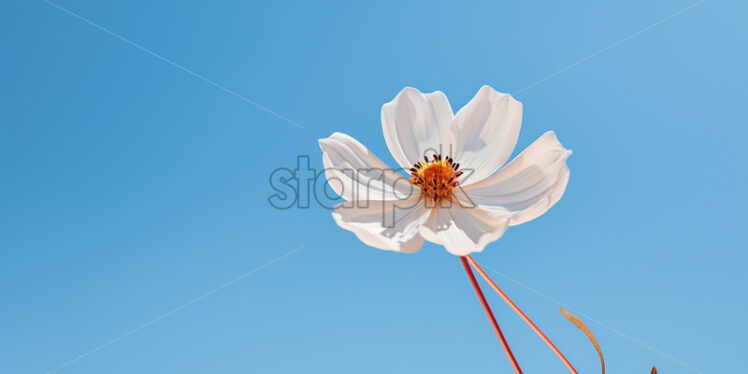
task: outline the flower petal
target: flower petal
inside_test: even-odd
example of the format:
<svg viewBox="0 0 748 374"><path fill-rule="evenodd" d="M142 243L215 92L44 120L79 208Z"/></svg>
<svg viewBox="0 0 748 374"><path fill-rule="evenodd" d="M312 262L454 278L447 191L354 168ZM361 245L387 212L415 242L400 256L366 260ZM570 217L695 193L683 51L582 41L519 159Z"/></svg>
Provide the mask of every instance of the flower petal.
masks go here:
<svg viewBox="0 0 748 374"><path fill-rule="evenodd" d="M496 213L513 212L508 225L517 225L533 219L543 214L560 199L564 192L569 178L569 170L566 164L566 159L571 155L571 151L564 148L553 132L549 131L539 138L502 169L491 176L477 183L464 187L463 191L478 207Z"/></svg>
<svg viewBox="0 0 748 374"><path fill-rule="evenodd" d="M408 178L390 168L364 146L353 138L345 134L339 133L334 133L330 137L318 140L323 153L323 162L328 183L333 190L347 201L360 200L397 200L404 199L419 192L414 189Z"/></svg>
<svg viewBox="0 0 748 374"><path fill-rule="evenodd" d="M468 185L479 181L491 175L507 161L515 148L521 126L522 114L522 104L507 94L498 92L488 86L483 86L471 101L456 114L451 130L451 137L449 143L453 145L455 150L454 159L459 162L464 170L472 171L472 174L467 172L464 185Z"/></svg>
<svg viewBox="0 0 748 374"><path fill-rule="evenodd" d="M447 151L444 147L450 125L454 116L449 102L444 94L438 91L428 94L424 94L412 87L406 87L399 93L395 99L382 107L381 115L384 137L390 151L395 159L403 169L407 170L425 155L429 155L435 152L446 153Z"/></svg>
<svg viewBox="0 0 748 374"><path fill-rule="evenodd" d="M442 205L434 209L428 220L418 232L427 240L443 246L449 253L459 256L464 256L474 252L481 252L486 245L500 238L506 230L511 214L493 213L467 203L456 202L447 206ZM457 196L461 193L455 193L455 199L465 201L464 199Z"/></svg>
<svg viewBox="0 0 748 374"><path fill-rule="evenodd" d="M394 201L359 201L351 207L344 203L336 206L333 216L339 226L354 233L363 243L379 249L410 253L418 251L421 247L424 241L418 231L419 227L428 219L430 212L426 207L425 201L416 197L411 199Z"/></svg>

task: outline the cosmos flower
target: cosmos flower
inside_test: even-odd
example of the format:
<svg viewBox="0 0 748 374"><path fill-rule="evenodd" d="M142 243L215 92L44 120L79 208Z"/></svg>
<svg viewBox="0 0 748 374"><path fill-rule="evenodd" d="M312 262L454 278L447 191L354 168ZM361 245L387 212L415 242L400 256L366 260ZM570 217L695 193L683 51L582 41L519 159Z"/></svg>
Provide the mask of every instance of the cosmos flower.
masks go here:
<svg viewBox="0 0 748 374"><path fill-rule="evenodd" d="M393 157L408 177L389 167L357 140L345 134L337 133L320 140L327 180L332 189L347 201L334 207L333 217L339 226L354 233L364 244L381 249L408 253L419 251L425 240L444 246L449 253L460 256L482 251L487 244L500 238L509 226L525 223L543 214L561 198L568 182L569 172L566 161L572 152L563 147L552 131L546 132L505 166L516 145L522 120L522 104L507 94L498 92L488 86L483 86L469 103L454 114L445 94L438 91L426 94L409 87L404 88L395 99L382 107L381 118L385 141Z"/></svg>

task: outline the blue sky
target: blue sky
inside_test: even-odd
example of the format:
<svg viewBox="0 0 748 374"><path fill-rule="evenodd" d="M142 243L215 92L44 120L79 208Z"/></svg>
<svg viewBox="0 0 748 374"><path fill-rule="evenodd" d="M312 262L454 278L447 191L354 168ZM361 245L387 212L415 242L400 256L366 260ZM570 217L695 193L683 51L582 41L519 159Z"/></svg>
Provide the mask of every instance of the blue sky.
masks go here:
<svg viewBox="0 0 748 374"><path fill-rule="evenodd" d="M524 119L517 152L550 129L575 153L569 160L571 179L564 198L542 218L514 228L475 257L477 261L599 321L620 333L586 319L602 346L610 373L646 373L654 363L662 373L733 372L742 367L748 312L748 253L745 245L748 117L748 34L746 2L707 0L650 28L653 24L694 4L688 1L571 2L378 2L368 5L337 2L246 2L54 1L58 5L301 125L303 129L40 0L0 4L0 176L0 373L127 373L200 372L448 373L474 371L512 373L457 258L431 243L411 256L364 247L352 234L338 228L324 207L278 210L268 205L270 172L279 167L295 168L297 155L310 155L312 167L322 168L317 139L340 130L360 140L382 159L395 166L381 135L380 108L406 86L443 91L457 110L485 84L512 94L524 104ZM557 312L558 304L496 274L495 280L542 327L583 374L598 372L597 358L587 339ZM486 288L487 296L525 373L565 373L565 368L520 319ZM248 273L302 246L298 251L254 273Z"/></svg>

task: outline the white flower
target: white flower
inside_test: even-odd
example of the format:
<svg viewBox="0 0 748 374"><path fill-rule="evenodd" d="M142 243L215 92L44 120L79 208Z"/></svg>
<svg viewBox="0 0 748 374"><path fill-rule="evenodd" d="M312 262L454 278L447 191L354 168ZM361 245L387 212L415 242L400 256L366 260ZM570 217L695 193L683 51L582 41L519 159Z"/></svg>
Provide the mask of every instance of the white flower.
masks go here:
<svg viewBox="0 0 748 374"><path fill-rule="evenodd" d="M319 141L322 150L327 179L332 189L348 202L335 206L333 217L339 226L354 233L365 244L381 249L403 252L414 252L420 249L425 240L444 246L448 252L460 256L482 251L487 244L498 239L508 227L526 222L540 216L559 200L565 190L569 176L566 160L572 152L561 145L552 131L547 132L502 168L515 148L522 120L522 104L508 94L500 93L484 85L467 105L454 114L445 95L438 91L426 95L411 87L404 88L393 101L384 105L381 114L384 137L390 151L403 170L411 171L409 178L389 168L363 145L348 135L337 133Z"/></svg>

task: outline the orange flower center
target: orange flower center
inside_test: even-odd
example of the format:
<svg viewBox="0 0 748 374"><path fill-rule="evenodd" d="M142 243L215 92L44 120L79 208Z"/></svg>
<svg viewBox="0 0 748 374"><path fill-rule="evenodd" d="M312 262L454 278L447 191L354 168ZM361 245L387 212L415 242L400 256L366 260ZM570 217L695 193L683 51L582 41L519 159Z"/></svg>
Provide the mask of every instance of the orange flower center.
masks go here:
<svg viewBox="0 0 748 374"><path fill-rule="evenodd" d="M411 175L410 181L414 185L420 188L422 197L429 198L436 202L441 200L450 198L453 190L458 184L458 177L462 175L462 171L458 171L459 163L455 163L449 156L443 157L439 154L434 154L431 161L424 155L425 162L418 162L410 169Z"/></svg>

